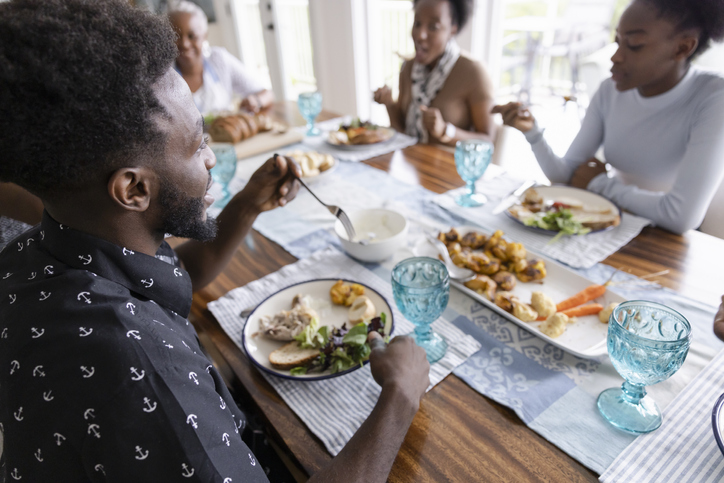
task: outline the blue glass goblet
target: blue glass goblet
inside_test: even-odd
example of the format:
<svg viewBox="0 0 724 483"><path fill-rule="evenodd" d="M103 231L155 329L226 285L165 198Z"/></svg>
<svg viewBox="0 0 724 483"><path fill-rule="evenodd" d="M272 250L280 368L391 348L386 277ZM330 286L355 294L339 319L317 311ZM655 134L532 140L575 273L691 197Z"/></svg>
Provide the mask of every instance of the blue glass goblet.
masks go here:
<svg viewBox="0 0 724 483"><path fill-rule="evenodd" d="M475 192L475 183L483 174L490 163L493 152L493 146L490 142L479 140L465 140L456 142L455 161L457 172L466 183L467 193L456 197L456 203L465 207L473 207L482 205L488 200L483 194Z"/></svg>
<svg viewBox="0 0 724 483"><path fill-rule="evenodd" d="M426 351L428 361L432 364L442 358L447 350L448 344L444 338L432 331L431 325L443 312L447 306L449 298L449 277L447 269L443 263L436 259L425 257L417 257L403 260L394 267L391 274L393 293L396 305L405 317L415 325L414 338L415 342Z"/></svg>
<svg viewBox="0 0 724 483"><path fill-rule="evenodd" d="M211 174L214 181L222 186L222 197L214 204L221 209L226 205L231 197L231 194L228 189L229 182L233 179L236 170L237 160L236 152L234 146L228 143L213 143L210 146L216 157L216 163L215 167L211 169Z"/></svg>
<svg viewBox="0 0 724 483"><path fill-rule="evenodd" d="M301 93L298 97L298 105L301 115L307 122L307 129L306 136L316 136L320 134L320 130L314 126L314 121L320 113L322 109L322 95L318 92L312 92L310 93Z"/></svg>
<svg viewBox="0 0 724 483"><path fill-rule="evenodd" d="M636 434L651 432L659 427L662 422L661 412L651 397L646 395L645 386L661 382L672 376L682 365L686 358L691 340L691 325L683 315L661 304L643 301L628 301L621 304L614 309L609 319L607 344L609 355L614 367L625 380L621 388L613 388L603 391L598 397L597 406L604 418L617 428Z"/></svg>

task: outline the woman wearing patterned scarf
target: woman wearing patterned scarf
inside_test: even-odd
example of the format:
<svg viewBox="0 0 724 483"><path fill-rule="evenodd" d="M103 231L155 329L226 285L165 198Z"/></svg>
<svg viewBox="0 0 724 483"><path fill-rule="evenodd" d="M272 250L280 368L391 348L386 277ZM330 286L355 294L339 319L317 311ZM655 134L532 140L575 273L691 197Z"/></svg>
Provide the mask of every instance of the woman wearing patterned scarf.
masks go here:
<svg viewBox="0 0 724 483"><path fill-rule="evenodd" d="M454 37L464 26L472 10L471 0L413 0L415 16L412 32L416 53L414 59L403 64L399 81L399 98L394 102L389 86L380 87L374 94L375 101L386 106L390 119L391 126L397 130L419 138L423 142L435 142L453 145L459 140L473 138L490 140L494 126L489 112L493 104L492 84L483 66L460 52Z"/></svg>

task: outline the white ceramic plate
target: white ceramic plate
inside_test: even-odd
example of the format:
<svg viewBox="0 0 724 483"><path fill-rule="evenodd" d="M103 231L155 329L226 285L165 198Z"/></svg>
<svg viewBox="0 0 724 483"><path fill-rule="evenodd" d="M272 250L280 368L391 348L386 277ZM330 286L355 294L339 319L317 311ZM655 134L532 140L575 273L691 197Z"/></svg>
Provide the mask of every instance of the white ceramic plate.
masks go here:
<svg viewBox="0 0 724 483"><path fill-rule="evenodd" d="M385 144L390 142L395 138L396 132L393 128L378 127L378 129L389 133L390 137L383 141L377 143L367 144L361 144L357 145L351 144L345 144L337 143L330 141L329 132L323 132L324 139L327 144L334 147L338 149L345 150L353 151L362 150L366 149L372 146L377 146Z"/></svg>
<svg viewBox="0 0 724 483"><path fill-rule="evenodd" d="M601 211L608 210L612 213L617 213L621 218L621 211L619 207L605 197L589 191L568 186L558 185L552 186L535 186L534 189L543 197L544 201L560 201L564 202L568 200L579 203L587 207ZM532 226L527 226L519 219L510 213L510 209L521 204L516 204L504 212L512 219L524 226L531 229L547 233L555 234L559 232ZM599 230L594 230L588 233L595 233L612 229L616 226L613 225ZM522 203L526 193L520 196L520 200Z"/></svg>
<svg viewBox="0 0 724 483"><path fill-rule="evenodd" d="M715 438L720 451L724 454L724 393L718 399L714 406L712 413L712 425Z"/></svg>
<svg viewBox="0 0 724 483"><path fill-rule="evenodd" d="M553 345L581 358L594 358L608 353L606 343L608 325L600 322L597 315L579 317L576 323L568 325L566 331L557 338L551 338L539 331L539 327L542 322L524 322L499 307L482 295L465 287L462 283L451 280L451 284L471 297L485 305L493 311L529 331ZM523 302L530 303L532 291L542 291L557 303L570 297L594 283L547 257L528 251L528 258L537 258L545 260L547 275L541 283L523 283L517 280L516 287L512 292ZM415 255L437 258L437 250L424 239L415 248ZM605 295L588 303L599 303L605 307L612 302L620 303L627 300L608 289ZM485 230L469 226L457 227L461 236L471 231L475 231L489 235Z"/></svg>
<svg viewBox="0 0 724 483"><path fill-rule="evenodd" d="M283 378L309 381L332 378L354 371L361 366L356 366L346 371L333 374L326 372L295 376L290 375L289 371L274 368L269 361L269 354L287 343L267 338L260 335L255 335L259 329L259 319L266 315L273 315L283 310L291 310L291 301L296 294L308 295L327 306L316 309L321 319L319 323L333 327L341 327L346 321L349 329L348 315L349 307L341 306L332 304L328 290L340 279L318 279L299 283L283 289L270 296L258 305L248 318L242 332L242 345L251 360L259 369ZM387 301L377 291L361 283L365 288L365 295L370 299L377 309L377 315L383 312L392 323L392 332L394 332L394 324L393 313ZM344 280L350 283L360 283L351 281Z"/></svg>

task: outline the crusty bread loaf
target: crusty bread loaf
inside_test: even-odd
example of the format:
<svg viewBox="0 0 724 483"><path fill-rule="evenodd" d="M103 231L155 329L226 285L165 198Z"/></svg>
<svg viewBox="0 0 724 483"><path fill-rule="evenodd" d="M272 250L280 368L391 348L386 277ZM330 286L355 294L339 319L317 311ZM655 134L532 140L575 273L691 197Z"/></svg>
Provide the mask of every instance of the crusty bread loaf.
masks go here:
<svg viewBox="0 0 724 483"><path fill-rule="evenodd" d="M215 142L222 142L237 143L253 136L260 132L264 132L270 130L272 126L271 120L267 117L262 115L252 116L248 114L241 113L233 115L219 117L214 120L209 128L209 133Z"/></svg>
<svg viewBox="0 0 724 483"><path fill-rule="evenodd" d="M319 350L315 349L301 349L297 341L292 341L269 354L269 360L273 367L286 370L307 364L319 355Z"/></svg>

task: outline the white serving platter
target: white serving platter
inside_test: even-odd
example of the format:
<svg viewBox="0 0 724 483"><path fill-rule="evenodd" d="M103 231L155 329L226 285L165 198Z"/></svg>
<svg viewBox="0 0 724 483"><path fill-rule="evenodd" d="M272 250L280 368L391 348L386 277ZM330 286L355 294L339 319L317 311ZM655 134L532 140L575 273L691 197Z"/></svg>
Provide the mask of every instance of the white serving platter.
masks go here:
<svg viewBox="0 0 724 483"><path fill-rule="evenodd" d="M294 296L300 294L311 296L318 304L315 308L320 318L320 324L327 325L331 327L340 327L345 323L350 327L348 316L349 307L332 304L329 293L330 289L339 279L318 279L291 285L273 294L259 304L248 317L242 332L242 346L252 362L261 370L283 378L308 381L332 378L357 370L361 366L356 366L346 371L331 374L328 370L324 372L292 376L288 370L281 370L273 367L269 361L269 354L288 342L270 339L258 334L259 328L259 319L267 315L271 316L283 310L291 310L291 303ZM345 280L350 283L357 283L365 287L365 294L375 306L378 316L383 312L391 322L392 326L391 332L394 332L394 324L393 313L386 299L372 288L358 282Z"/></svg>
<svg viewBox="0 0 724 483"><path fill-rule="evenodd" d="M597 315L578 317L578 322L568 325L565 333L554 339L542 333L539 329L541 322L524 322L499 307L485 297L466 287L462 283L452 280L450 284L495 312L553 345L581 358L594 358L607 354L606 342L608 325L600 322ZM532 291L541 291L558 303L574 295L594 283L548 257L528 251L528 258L536 258L545 260L547 275L541 283L535 282L523 283L518 280L512 293L525 303L530 303ZM415 255L437 258L437 251L426 239L415 246ZM587 303L599 303L605 307L611 302L620 303L627 300L609 289L605 295ZM461 236L471 231L483 233L489 237L491 233L485 230L470 226L456 227ZM507 241L515 241L508 238L504 236Z"/></svg>

